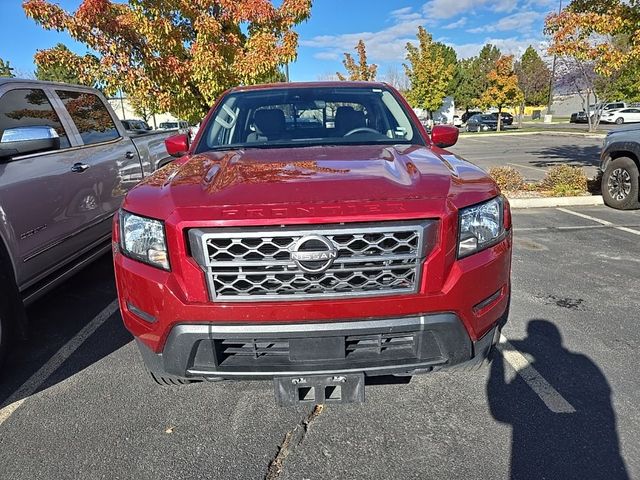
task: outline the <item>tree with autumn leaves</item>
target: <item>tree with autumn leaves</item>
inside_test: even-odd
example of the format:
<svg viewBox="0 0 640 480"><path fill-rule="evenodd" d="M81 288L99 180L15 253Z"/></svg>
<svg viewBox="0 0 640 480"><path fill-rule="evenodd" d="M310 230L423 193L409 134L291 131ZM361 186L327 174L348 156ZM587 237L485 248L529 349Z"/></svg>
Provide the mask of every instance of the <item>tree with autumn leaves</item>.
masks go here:
<svg viewBox="0 0 640 480"><path fill-rule="evenodd" d="M523 98L523 94L518 83L518 77L514 69L513 56L509 55L504 55L497 60L493 69L487 75L487 87L480 97L479 103L486 108L493 107L498 107L498 119L497 130L501 131L501 115L502 109L506 106L515 106L520 104Z"/></svg>
<svg viewBox="0 0 640 480"><path fill-rule="evenodd" d="M118 90L124 91L139 108L166 110L191 122L200 121L215 99L227 88L241 84L260 83L274 76L280 66L296 58L298 37L292 28L309 17L312 0L283 0L276 8L270 0L129 0L128 4L109 0L84 0L75 12L67 12L55 3L45 0L27 0L22 4L26 14L46 29L63 31L98 54L80 56L69 51L60 56L60 50L40 50L34 59L39 66L61 64L78 75L83 83L96 83L107 93L113 94Z"/></svg>
<svg viewBox="0 0 640 480"><path fill-rule="evenodd" d="M350 53L344 53L344 57L343 64L346 70L346 75L339 72L335 73L340 81L375 81L378 67L376 64L368 64L365 42L361 39L355 47L358 57L357 63Z"/></svg>
<svg viewBox="0 0 640 480"><path fill-rule="evenodd" d="M605 96L612 93L610 86L617 82L629 90L627 94L639 94L635 74L639 71L640 61L640 5L637 1L617 0L573 0L562 12L548 16L545 22L545 31L551 38L549 53L559 56L566 63L575 65L575 75L579 76L586 92L585 102L588 107L592 98L602 104L608 100ZM600 112L596 111L593 115L588 115L589 127L591 131L596 129L599 122Z"/></svg>

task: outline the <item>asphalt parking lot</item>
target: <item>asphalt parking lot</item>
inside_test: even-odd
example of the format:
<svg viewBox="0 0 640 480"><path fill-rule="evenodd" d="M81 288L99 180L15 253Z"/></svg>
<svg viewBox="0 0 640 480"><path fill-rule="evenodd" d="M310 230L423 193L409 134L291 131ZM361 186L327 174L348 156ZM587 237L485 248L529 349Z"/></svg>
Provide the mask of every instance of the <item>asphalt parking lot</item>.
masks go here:
<svg viewBox="0 0 640 480"><path fill-rule="evenodd" d="M637 253L640 236L640 212L619 212L603 207L519 210L514 212L515 237L512 310L499 353L491 366L474 373L441 373L413 378L408 384L369 385L365 405L286 409L275 407L271 382L210 384L165 388L158 387L145 376L136 348L114 308L115 292L109 258L104 258L35 304L29 312L33 322L31 339L15 349L5 369L0 387L0 479L76 479L268 478L297 479L346 478L486 478L611 479L640 478L640 376L635 360L640 342L640 260Z"/></svg>
<svg viewBox="0 0 640 480"><path fill-rule="evenodd" d="M553 134L545 133L474 134L461 136L458 143L449 149L455 153L487 170L492 167L506 166L515 168L524 176L526 180L535 181L543 178L547 169L555 165L562 164L583 167L587 177L592 178L596 176L600 152L603 141L603 136L554 132Z"/></svg>

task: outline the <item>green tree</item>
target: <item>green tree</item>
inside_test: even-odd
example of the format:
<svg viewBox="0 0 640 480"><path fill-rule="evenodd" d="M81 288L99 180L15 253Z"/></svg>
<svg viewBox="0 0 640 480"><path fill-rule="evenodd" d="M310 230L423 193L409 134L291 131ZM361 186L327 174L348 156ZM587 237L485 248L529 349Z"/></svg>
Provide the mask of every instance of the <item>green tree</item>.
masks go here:
<svg viewBox="0 0 640 480"><path fill-rule="evenodd" d="M523 94L518 85L518 78L513 67L513 56L501 56L496 63L494 68L487 76L487 80L488 86L481 96L480 102L485 108L494 107L498 107L498 119L497 130L501 131L501 115L502 109L506 106L514 106L522 103Z"/></svg>
<svg viewBox="0 0 640 480"><path fill-rule="evenodd" d="M613 101L620 100L625 100L629 102L640 102L640 60L635 60L628 64L609 78L598 77L596 80L596 90L599 91L602 97Z"/></svg>
<svg viewBox="0 0 640 480"><path fill-rule="evenodd" d="M355 48L358 55L358 61L356 62L351 54L345 52L343 63L347 73L344 75L339 72L335 73L340 81L374 81L376 78L378 65L368 63L365 44L363 40L359 40L359 41Z"/></svg>
<svg viewBox="0 0 640 480"><path fill-rule="evenodd" d="M476 58L469 58L457 62L454 74L454 84L452 93L455 103L458 108L463 108L467 113L470 108L478 107L478 99L481 94L480 88L477 79L476 62Z"/></svg>
<svg viewBox="0 0 640 480"><path fill-rule="evenodd" d="M15 77L14 73L9 61L5 62L4 60L0 58L0 77Z"/></svg>
<svg viewBox="0 0 640 480"><path fill-rule="evenodd" d="M483 92L487 90L488 86L487 75L494 69L496 61L500 58L500 50L495 46L491 44L485 44L477 56L462 60L456 63L454 77L451 90L457 106L463 108L468 112L470 108L480 107L480 98Z"/></svg>
<svg viewBox="0 0 640 480"><path fill-rule="evenodd" d="M547 65L532 46L529 46L524 53L519 61L515 63L514 69L518 78L518 84L523 93L522 101L520 107L519 122L521 127L525 106L536 106L545 104L548 101L551 72Z"/></svg>
<svg viewBox="0 0 640 480"><path fill-rule="evenodd" d="M455 64L447 64L446 51L441 45L434 42L431 35L421 25L417 32L418 46L409 43L406 46L408 64L404 64L406 74L412 86L407 93L407 98L413 107L421 108L428 111L431 117L432 112L440 108L448 92L454 74Z"/></svg>
<svg viewBox="0 0 640 480"><path fill-rule="evenodd" d="M519 61L515 63L514 68L518 78L518 84L524 95L523 100L525 105L530 106L544 105L547 102L549 93L549 85L551 74L550 70L547 65L532 46L529 46L524 53Z"/></svg>
<svg viewBox="0 0 640 480"><path fill-rule="evenodd" d="M475 85L477 93L479 99L482 94L489 88L488 74L495 69L497 61L499 60L502 54L498 47L491 44L486 44L480 51L478 55L474 60L473 71L474 76L473 81Z"/></svg>
<svg viewBox="0 0 640 480"><path fill-rule="evenodd" d="M76 70L64 62L60 61L56 63L41 63L37 54L34 59L36 64L36 68L35 75L38 80L51 81L83 85L94 86L95 82L84 82ZM73 53L62 43L58 43L51 51L54 57L62 58L66 58Z"/></svg>
<svg viewBox="0 0 640 480"><path fill-rule="evenodd" d="M449 84L447 88L447 96L453 95L456 85L456 75L455 75L457 63L458 63L456 51L451 47L439 42L435 42L433 47L439 51L438 55L443 58L445 67L453 66L453 74L450 79Z"/></svg>

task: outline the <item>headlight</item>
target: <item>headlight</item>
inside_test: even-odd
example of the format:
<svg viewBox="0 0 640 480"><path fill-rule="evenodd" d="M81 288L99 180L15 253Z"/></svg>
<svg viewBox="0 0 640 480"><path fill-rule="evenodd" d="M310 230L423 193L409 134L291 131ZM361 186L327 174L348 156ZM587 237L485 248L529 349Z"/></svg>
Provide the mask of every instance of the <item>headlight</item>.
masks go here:
<svg viewBox="0 0 640 480"><path fill-rule="evenodd" d="M121 249L124 254L132 258L156 267L166 270L170 270L165 237L164 223L160 221L135 215L121 209L119 218L120 228Z"/></svg>
<svg viewBox="0 0 640 480"><path fill-rule="evenodd" d="M496 243L503 238L505 231L503 219L504 211L504 202L501 196L477 205L461 209L459 210L459 218L458 259L480 251Z"/></svg>

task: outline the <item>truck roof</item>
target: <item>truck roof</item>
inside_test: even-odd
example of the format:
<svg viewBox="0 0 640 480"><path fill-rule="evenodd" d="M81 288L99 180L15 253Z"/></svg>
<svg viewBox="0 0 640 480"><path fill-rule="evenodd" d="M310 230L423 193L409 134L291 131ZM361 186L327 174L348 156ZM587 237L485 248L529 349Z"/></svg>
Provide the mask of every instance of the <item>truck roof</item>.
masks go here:
<svg viewBox="0 0 640 480"><path fill-rule="evenodd" d="M3 85L13 83L27 83L31 85L66 87L80 88L92 90L96 90L95 88L84 85L71 84L67 83L29 79L13 77L4 77L0 79L0 86Z"/></svg>
<svg viewBox="0 0 640 480"><path fill-rule="evenodd" d="M387 83L383 82L357 81L315 81L311 82L282 82L266 84L252 85L234 87L229 90L234 92L241 91L245 91L267 89L306 88L336 87L367 88L385 88L389 86Z"/></svg>

